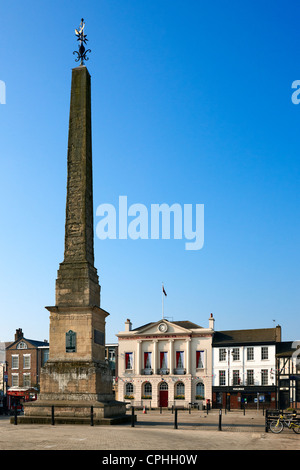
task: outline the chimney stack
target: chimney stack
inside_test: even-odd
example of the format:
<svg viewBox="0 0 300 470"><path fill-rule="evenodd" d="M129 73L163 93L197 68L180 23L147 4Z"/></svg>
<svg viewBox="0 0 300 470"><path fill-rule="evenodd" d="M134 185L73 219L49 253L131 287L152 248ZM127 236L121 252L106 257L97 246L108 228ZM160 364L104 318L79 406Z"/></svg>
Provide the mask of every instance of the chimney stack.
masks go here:
<svg viewBox="0 0 300 470"><path fill-rule="evenodd" d="M132 329L132 324L130 320L128 318L125 323L125 331L128 332L126 331L131 331Z"/></svg>
<svg viewBox="0 0 300 470"><path fill-rule="evenodd" d="M209 323L209 328L213 330L214 330L214 324L215 320L212 313L210 314Z"/></svg>
<svg viewBox="0 0 300 470"><path fill-rule="evenodd" d="M277 342L281 342L281 326L279 325L278 324L275 328L275 341Z"/></svg>
<svg viewBox="0 0 300 470"><path fill-rule="evenodd" d="M19 340L19 339L23 338L23 333L21 328L17 329L16 330L15 337L15 341Z"/></svg>

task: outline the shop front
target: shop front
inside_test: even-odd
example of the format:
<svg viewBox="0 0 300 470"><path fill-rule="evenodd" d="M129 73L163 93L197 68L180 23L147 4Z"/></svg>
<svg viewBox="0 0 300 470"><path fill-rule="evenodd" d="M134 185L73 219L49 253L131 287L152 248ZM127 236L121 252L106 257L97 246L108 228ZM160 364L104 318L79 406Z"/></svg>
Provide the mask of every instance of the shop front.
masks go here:
<svg viewBox="0 0 300 470"><path fill-rule="evenodd" d="M254 387L250 386L230 387L213 387L213 408L223 408L228 410L233 409L263 409L261 408L269 409L276 408L276 390L275 386L268 386Z"/></svg>
<svg viewBox="0 0 300 470"><path fill-rule="evenodd" d="M13 411L17 407L18 412L22 411L23 407L22 405L24 402L33 401L37 399L37 389L32 387L31 388L11 387L7 390L7 404L8 410Z"/></svg>

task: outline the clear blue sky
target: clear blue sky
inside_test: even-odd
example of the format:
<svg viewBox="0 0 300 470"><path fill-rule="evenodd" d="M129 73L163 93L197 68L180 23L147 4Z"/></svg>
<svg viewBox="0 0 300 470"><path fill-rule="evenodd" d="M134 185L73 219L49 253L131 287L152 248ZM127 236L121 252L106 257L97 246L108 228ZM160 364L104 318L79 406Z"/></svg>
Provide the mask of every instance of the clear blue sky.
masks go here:
<svg viewBox="0 0 300 470"><path fill-rule="evenodd" d="M92 77L93 158L94 170L94 208L103 203L117 204L119 195L127 195L129 204L141 203L149 207L153 203L205 204L204 248L198 251L185 251L184 240L95 240L95 261L102 289L101 306L111 314L107 321L107 341L116 342L115 333L123 329L126 318L130 318L134 327L161 319L161 285L163 281L168 295L165 301L165 315L176 320L189 320L207 328L210 312L214 313L216 330L269 328L279 323L282 327L283 340L299 340L299 231L300 107L291 103L292 81L300 79L299 32L300 3L296 1L258 0L235 1L169 0L125 0L63 1L18 0L1 4L2 53L0 77L6 84L6 105L0 105L1 181L1 260L0 281L1 341L12 340L16 328L22 328L26 338L49 339L49 318L44 306L55 305L55 281L59 264L63 262L67 147L71 71L76 65L73 52L77 47L74 31L84 16L91 54L87 66Z"/></svg>

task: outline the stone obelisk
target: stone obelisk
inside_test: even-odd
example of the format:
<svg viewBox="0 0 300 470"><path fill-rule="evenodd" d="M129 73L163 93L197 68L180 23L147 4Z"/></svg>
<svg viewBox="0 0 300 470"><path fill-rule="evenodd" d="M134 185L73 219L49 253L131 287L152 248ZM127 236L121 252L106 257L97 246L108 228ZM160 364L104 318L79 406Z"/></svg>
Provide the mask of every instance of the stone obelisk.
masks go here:
<svg viewBox="0 0 300 470"><path fill-rule="evenodd" d="M89 72L83 62L86 52L83 45L87 39L84 33L84 24L82 19L80 34L80 46L78 55L81 59L81 64L72 70L68 144L66 213L64 259L59 268L56 283L56 306L46 307L50 313L50 343L49 359L43 368L40 379L40 392L38 400L25 406L23 422L48 422L54 406L55 421L84 423L89 419L92 406L94 423L101 424L116 422L126 418L125 403L115 401L112 389L112 376L105 358L105 320L108 313L100 307L100 287L97 272L94 264L92 148L91 123L91 80Z"/></svg>

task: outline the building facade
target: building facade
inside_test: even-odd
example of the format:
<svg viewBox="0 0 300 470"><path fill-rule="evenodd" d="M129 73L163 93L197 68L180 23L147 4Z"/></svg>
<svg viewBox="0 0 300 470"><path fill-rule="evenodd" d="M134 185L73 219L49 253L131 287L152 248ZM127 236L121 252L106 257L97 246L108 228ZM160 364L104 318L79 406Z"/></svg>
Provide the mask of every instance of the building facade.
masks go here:
<svg viewBox="0 0 300 470"><path fill-rule="evenodd" d="M136 406L166 407L177 406L187 406L191 403L196 403L201 406L212 399L212 341L214 330L214 319L211 315L207 329L188 321L169 321L164 319L133 329L130 320L125 321L125 331L118 333L118 399L123 400Z"/></svg>
<svg viewBox="0 0 300 470"><path fill-rule="evenodd" d="M228 409L247 407L248 408L258 408L262 406L269 408L276 408L276 346L281 340L281 326L275 328L265 329L241 330L236 330L215 332L213 340L213 350L212 354L213 358L213 406Z"/></svg>
<svg viewBox="0 0 300 470"><path fill-rule="evenodd" d="M36 398L38 390L41 369L44 363L48 360L49 354L49 343L46 341L38 341L25 338L21 329L17 329L15 335L15 341L9 344L6 349L7 385L7 405L10 408L13 401L27 401L32 398Z"/></svg>
<svg viewBox="0 0 300 470"><path fill-rule="evenodd" d="M300 407L300 344L299 340L294 342L282 342L277 344L276 353L276 359L277 389L277 401L279 409L285 409L291 407L296 409Z"/></svg>

